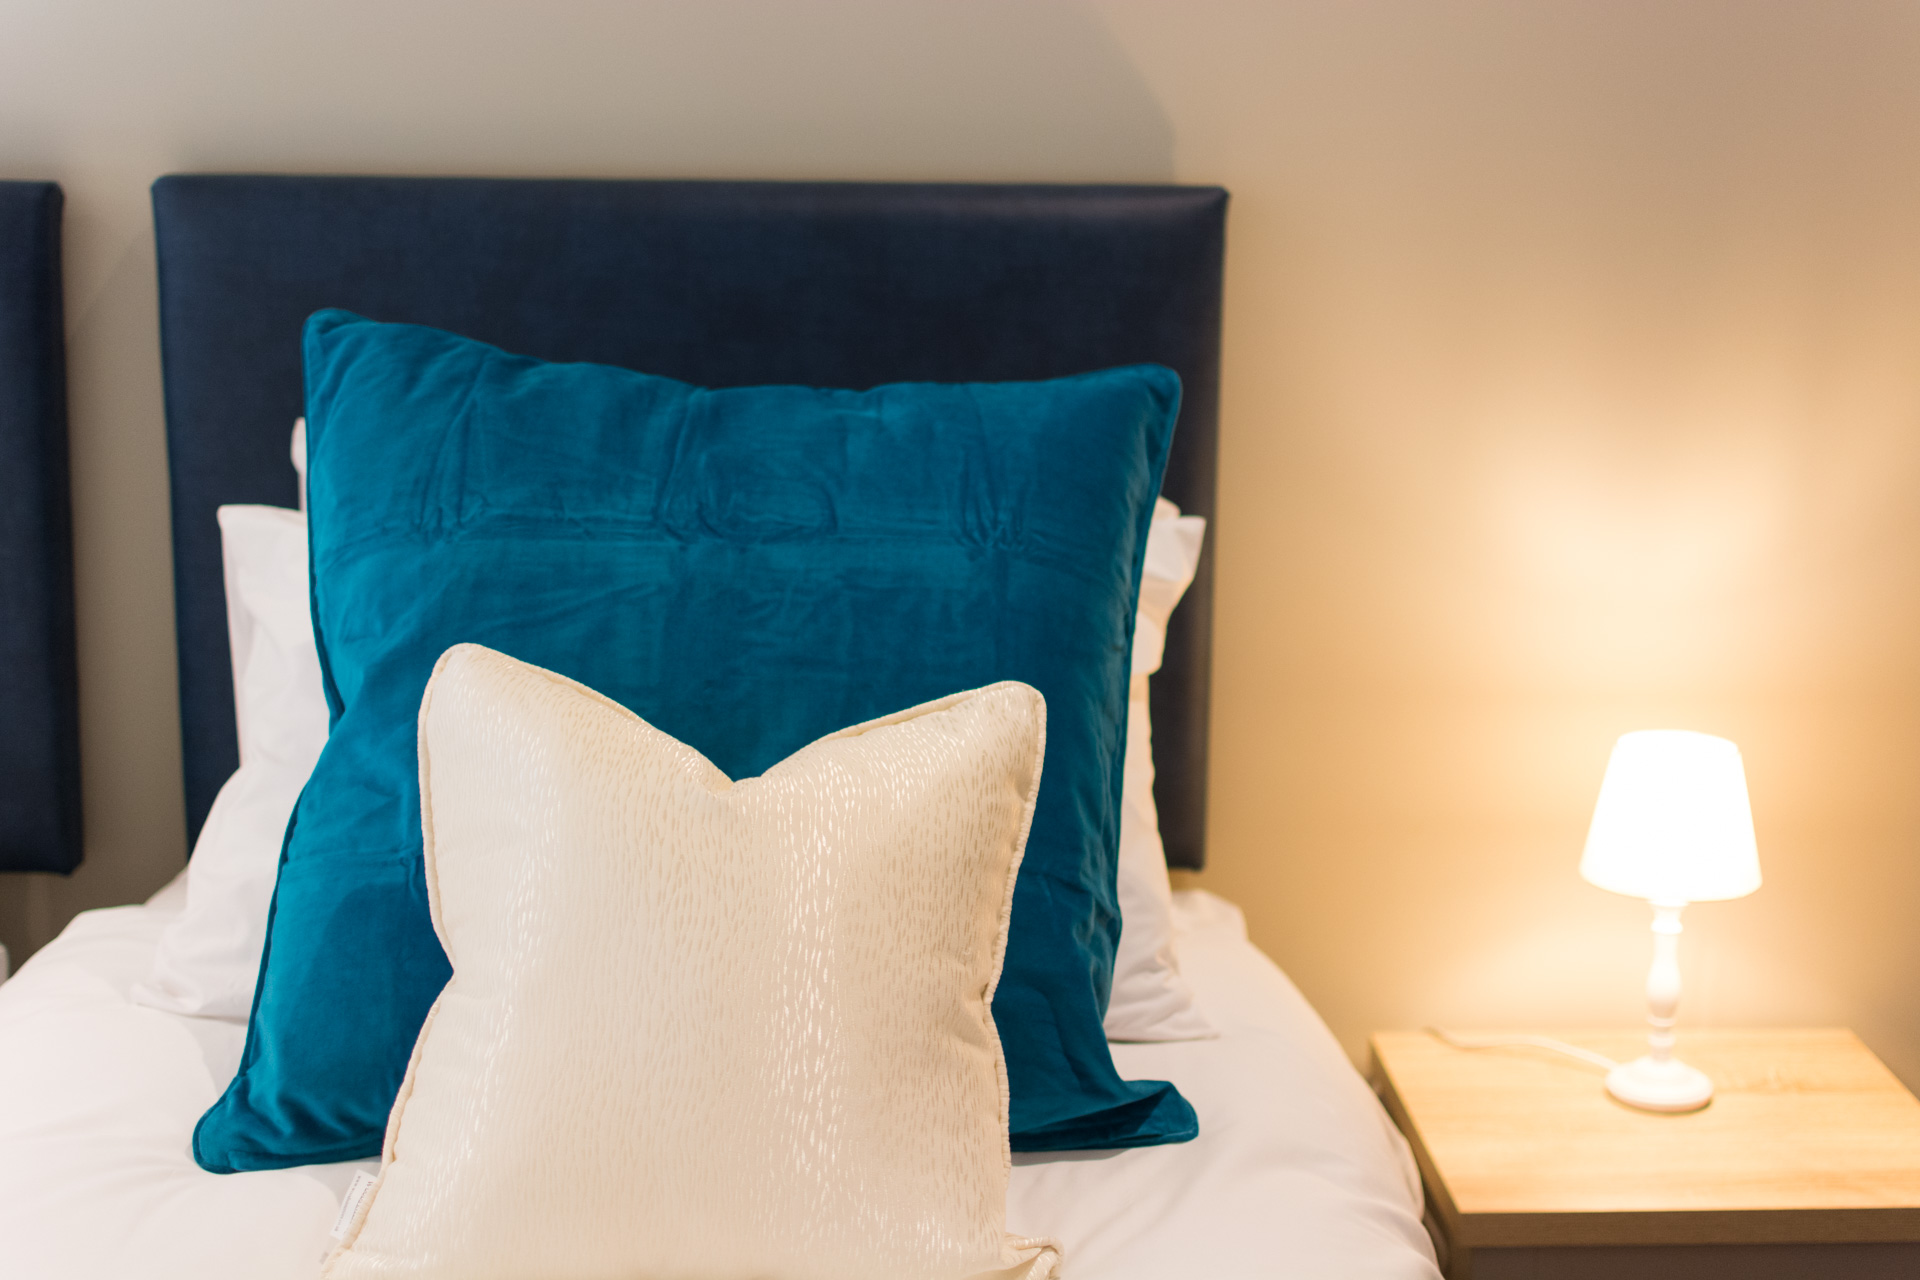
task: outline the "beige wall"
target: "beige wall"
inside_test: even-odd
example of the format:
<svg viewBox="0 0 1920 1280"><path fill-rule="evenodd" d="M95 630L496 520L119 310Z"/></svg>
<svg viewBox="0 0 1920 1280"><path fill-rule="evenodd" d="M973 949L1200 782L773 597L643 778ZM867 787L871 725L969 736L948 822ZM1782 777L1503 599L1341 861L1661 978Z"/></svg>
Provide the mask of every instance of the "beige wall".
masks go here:
<svg viewBox="0 0 1920 1280"><path fill-rule="evenodd" d="M1685 726L1734 737L1747 755L1767 885L1753 898L1689 912L1687 1014L1701 1022L1850 1023L1915 1085L1920 1078L1920 336L1920 9L1908 4L1634 0L1351 3L742 2L580 4L0 1L0 174L66 183L89 861L73 880L0 877L0 940L25 950L78 909L150 892L183 857L147 182L174 169L1221 182L1235 192L1229 264L1212 868L1196 881L1242 902L1256 934L1354 1048L1372 1026L1621 1023L1638 1018L1646 909L1583 885L1574 867L1610 741L1632 727Z"/></svg>

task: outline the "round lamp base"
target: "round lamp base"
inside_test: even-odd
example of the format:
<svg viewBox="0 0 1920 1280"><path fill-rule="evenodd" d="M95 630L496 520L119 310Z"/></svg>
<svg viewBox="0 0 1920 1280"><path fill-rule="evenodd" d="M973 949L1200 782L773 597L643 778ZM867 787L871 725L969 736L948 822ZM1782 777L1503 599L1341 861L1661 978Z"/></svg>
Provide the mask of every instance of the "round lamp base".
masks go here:
<svg viewBox="0 0 1920 1280"><path fill-rule="evenodd" d="M1672 1058L1661 1063L1648 1056L1613 1068L1606 1077L1606 1088L1614 1098L1627 1105L1644 1110L1673 1113L1694 1111L1706 1106L1711 1100L1715 1087L1705 1074Z"/></svg>

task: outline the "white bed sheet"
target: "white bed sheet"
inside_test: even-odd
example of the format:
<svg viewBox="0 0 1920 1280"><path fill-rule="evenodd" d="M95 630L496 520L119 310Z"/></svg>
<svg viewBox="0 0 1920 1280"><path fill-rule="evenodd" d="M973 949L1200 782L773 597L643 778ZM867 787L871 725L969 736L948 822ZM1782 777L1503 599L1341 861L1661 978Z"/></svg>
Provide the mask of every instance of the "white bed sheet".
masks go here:
<svg viewBox="0 0 1920 1280"><path fill-rule="evenodd" d="M1176 894L1176 942L1180 961L1219 1040L1114 1046L1123 1075L1174 1080L1200 1113L1201 1137L1189 1144L1129 1151L1016 1156L1009 1198L1009 1229L1062 1240L1066 1280L1244 1280L1289 1277L1367 1280L1438 1280L1430 1243L1422 1226L1419 1181L1404 1142L1313 1010L1277 968L1247 942L1238 910L1210 894ZM127 990L146 975L160 931L181 905L180 881L146 905L84 913L0 988L0 1275L9 1280L271 1280L313 1277L341 1196L360 1163L220 1176L198 1170L187 1147L192 1125L235 1070L245 1030L235 1023L167 1014L128 1003Z"/></svg>

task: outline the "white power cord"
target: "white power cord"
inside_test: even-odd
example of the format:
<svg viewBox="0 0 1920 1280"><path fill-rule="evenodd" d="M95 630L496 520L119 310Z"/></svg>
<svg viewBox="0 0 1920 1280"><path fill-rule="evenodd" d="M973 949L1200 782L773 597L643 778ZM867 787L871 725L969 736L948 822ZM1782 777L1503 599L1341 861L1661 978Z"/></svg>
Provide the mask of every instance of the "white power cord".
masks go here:
<svg viewBox="0 0 1920 1280"><path fill-rule="evenodd" d="M1525 1046L1542 1048L1561 1053L1609 1070L1621 1064L1596 1052L1548 1037L1522 1034L1492 1037L1470 1037L1460 1036L1437 1027L1428 1026L1424 1031L1445 1043L1458 1049L1473 1050L1509 1046Z"/></svg>

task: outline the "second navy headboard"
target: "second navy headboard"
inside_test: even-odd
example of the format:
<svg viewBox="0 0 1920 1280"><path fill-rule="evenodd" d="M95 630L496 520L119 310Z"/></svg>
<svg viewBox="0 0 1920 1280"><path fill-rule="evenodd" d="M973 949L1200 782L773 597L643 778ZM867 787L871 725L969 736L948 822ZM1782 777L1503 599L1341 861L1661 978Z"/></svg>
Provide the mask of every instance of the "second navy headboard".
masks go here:
<svg viewBox="0 0 1920 1280"><path fill-rule="evenodd" d="M69 872L81 862L81 791L61 257L62 191L51 182L0 182L0 870Z"/></svg>
<svg viewBox="0 0 1920 1280"><path fill-rule="evenodd" d="M604 362L709 386L787 383L862 388L889 381L1031 380L1150 360L1176 369L1185 395L1163 491L1186 511L1213 517L1225 192L1215 188L175 176L155 183L187 800L193 833L237 759L216 506L225 502L295 503L287 435L302 406L300 326L313 310L338 306L381 320L425 323L546 359ZM1212 585L1211 553L1175 617L1153 693L1157 801L1170 864L1197 868L1204 859Z"/></svg>

